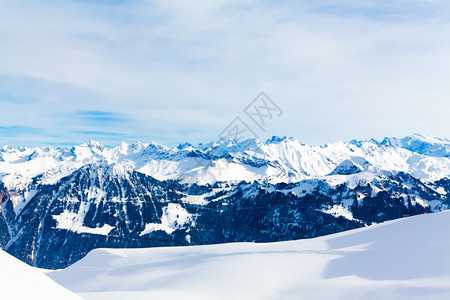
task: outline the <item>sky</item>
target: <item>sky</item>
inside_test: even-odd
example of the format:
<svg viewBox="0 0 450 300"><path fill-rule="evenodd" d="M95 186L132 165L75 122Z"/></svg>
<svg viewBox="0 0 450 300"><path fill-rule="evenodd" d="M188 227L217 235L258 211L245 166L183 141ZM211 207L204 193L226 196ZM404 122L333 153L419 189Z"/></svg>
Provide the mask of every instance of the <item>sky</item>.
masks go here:
<svg viewBox="0 0 450 300"><path fill-rule="evenodd" d="M450 2L437 0L339 1L167 0L141 1L111 0L76 0L0 1L0 104L3 112L0 118L0 145L31 146L79 144L87 140L97 140L108 146L115 146L121 142L152 141L170 146L185 142L196 143L214 141L238 118L260 141L275 136L292 136L307 144L321 145L343 140L391 137L401 137L415 133L450 139ZM263 91L279 110L273 113L260 105L260 114L267 112L263 129L244 111Z"/></svg>

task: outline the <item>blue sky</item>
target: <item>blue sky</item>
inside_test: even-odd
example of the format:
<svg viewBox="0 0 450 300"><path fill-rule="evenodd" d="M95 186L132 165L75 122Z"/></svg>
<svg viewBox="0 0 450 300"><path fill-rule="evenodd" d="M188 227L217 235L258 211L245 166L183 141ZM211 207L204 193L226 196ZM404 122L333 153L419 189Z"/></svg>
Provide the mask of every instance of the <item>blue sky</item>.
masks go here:
<svg viewBox="0 0 450 300"><path fill-rule="evenodd" d="M113 147L121 141L154 141L171 146L185 142L197 143L217 140L220 133L237 117L245 119L244 109L262 90L283 110L283 115L269 122L264 132L257 127L252 128L263 141L273 135L292 136L308 144L323 144L343 140L401 136L416 133L449 138L450 87L450 2L437 0L409 1L253 1L249 0L159 1L28 1L0 1L0 103L3 113L0 119L0 144L24 145L28 146L77 144L93 138Z"/></svg>

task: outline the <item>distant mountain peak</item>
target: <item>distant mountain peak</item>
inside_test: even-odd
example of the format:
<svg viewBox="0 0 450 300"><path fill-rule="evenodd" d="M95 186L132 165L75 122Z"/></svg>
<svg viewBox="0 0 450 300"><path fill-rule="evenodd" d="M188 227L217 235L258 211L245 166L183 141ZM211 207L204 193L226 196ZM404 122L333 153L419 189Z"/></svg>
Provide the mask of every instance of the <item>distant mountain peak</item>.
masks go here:
<svg viewBox="0 0 450 300"><path fill-rule="evenodd" d="M351 175L359 173L363 171L370 165L367 161L364 165L364 166L351 159L346 159L337 166L329 175Z"/></svg>
<svg viewBox="0 0 450 300"><path fill-rule="evenodd" d="M275 136L271 136L273 137L269 139L265 142L268 143L278 143L284 141L286 138L286 136L281 137Z"/></svg>
<svg viewBox="0 0 450 300"><path fill-rule="evenodd" d="M385 145L395 147L403 148L413 152L430 156L445 157L450 157L450 140L428 136L423 135L415 133L415 134L401 138L384 138L380 145Z"/></svg>
<svg viewBox="0 0 450 300"><path fill-rule="evenodd" d="M105 148L103 144L97 141L93 140L89 140L84 143L79 146L81 146L88 147L94 149L96 149L100 151L103 151Z"/></svg>

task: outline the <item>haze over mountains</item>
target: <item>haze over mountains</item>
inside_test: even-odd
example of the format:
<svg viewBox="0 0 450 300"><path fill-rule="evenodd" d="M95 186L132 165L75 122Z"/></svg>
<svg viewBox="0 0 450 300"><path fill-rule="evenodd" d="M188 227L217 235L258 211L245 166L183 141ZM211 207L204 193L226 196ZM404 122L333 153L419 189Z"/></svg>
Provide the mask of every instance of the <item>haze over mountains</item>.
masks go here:
<svg viewBox="0 0 450 300"><path fill-rule="evenodd" d="M78 260L92 249L102 247L143 247L208 244L230 242L264 242L314 237L412 215L448 209L450 204L450 140L414 135L403 138L386 138L380 142L376 140L340 142L323 146L308 146L293 138L272 138L264 143L254 140L239 142L230 139L194 146L186 143L172 149L155 143L121 144L114 148L107 148L95 141L72 147L16 148L5 146L0 149L0 194L2 198L0 222L1 235L0 240L3 249L31 265L52 268L65 267Z"/></svg>

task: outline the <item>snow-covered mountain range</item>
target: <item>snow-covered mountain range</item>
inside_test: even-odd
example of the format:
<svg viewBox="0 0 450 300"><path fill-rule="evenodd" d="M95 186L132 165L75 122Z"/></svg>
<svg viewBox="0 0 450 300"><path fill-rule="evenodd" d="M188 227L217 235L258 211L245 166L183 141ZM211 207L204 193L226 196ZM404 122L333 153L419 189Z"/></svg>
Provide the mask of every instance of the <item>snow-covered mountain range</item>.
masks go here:
<svg viewBox="0 0 450 300"><path fill-rule="evenodd" d="M0 195L1 199L0 242L5 250L30 264L52 268L64 267L83 257L89 250L100 247L142 247L172 245L190 245L242 241L275 241L318 236L410 215L447 209L450 203L450 140L414 135L402 139L386 138L380 142L375 140L343 142L322 146L308 146L293 138L273 138L263 143L254 139L239 143L229 139L196 146L185 144L170 148L154 143L121 144L114 148L108 148L95 141L72 147L16 148L5 146L0 149Z"/></svg>
<svg viewBox="0 0 450 300"><path fill-rule="evenodd" d="M146 144L139 142L130 145L123 143L114 148L107 148L97 141L90 141L78 146L62 148L56 147L30 148L23 147L15 148L8 146L0 147L0 173L1 179L9 189L21 189L26 187L34 177L41 175L40 182L46 184L53 184L86 164L101 163L117 165L116 171L128 169L132 169L160 180L175 179L190 183L204 184L219 181L243 181L264 180L271 183L294 182L305 179L320 178L330 174L343 162L353 164L362 170L371 167L391 171L403 171L417 178L432 181L448 176L450 172L450 140L427 137L416 134L402 139L386 138L380 142L375 140L342 142L321 146L312 146L306 145L293 138L281 138L275 137L263 143L253 139L238 143L230 139L222 139L215 143L201 144L196 147L186 143L172 149L152 142Z"/></svg>

